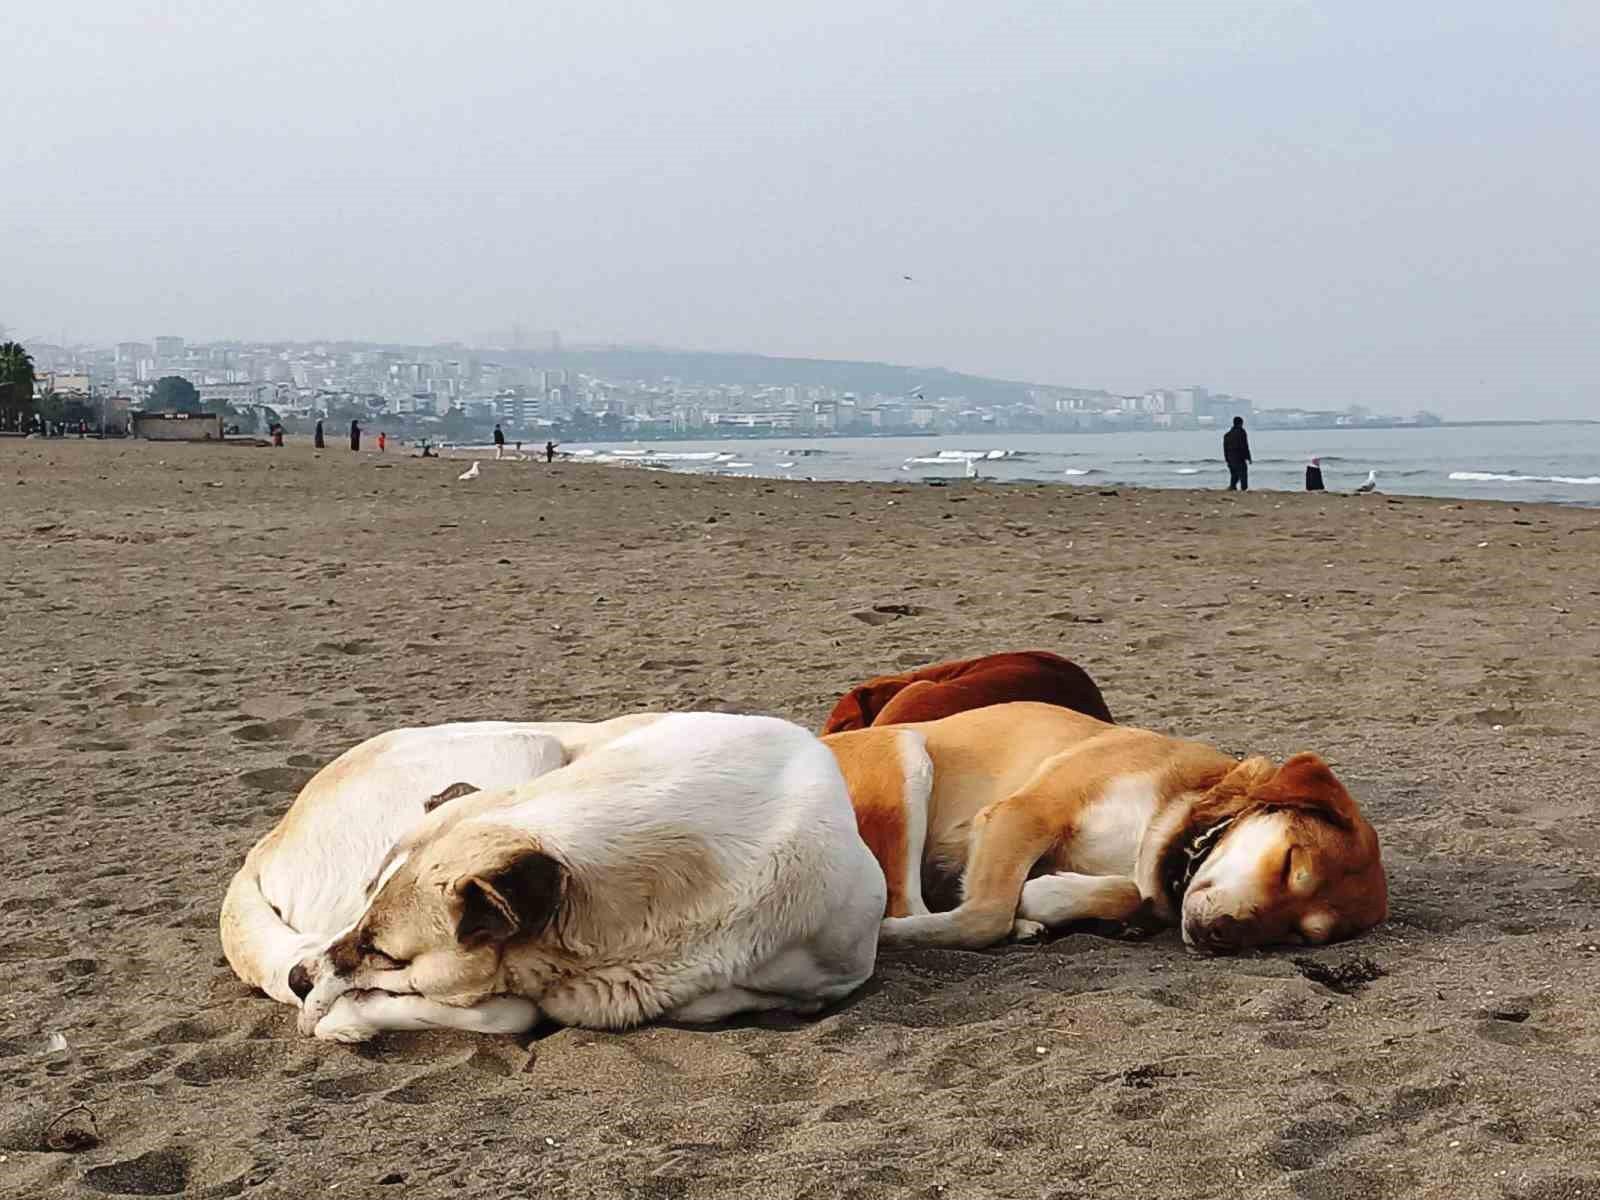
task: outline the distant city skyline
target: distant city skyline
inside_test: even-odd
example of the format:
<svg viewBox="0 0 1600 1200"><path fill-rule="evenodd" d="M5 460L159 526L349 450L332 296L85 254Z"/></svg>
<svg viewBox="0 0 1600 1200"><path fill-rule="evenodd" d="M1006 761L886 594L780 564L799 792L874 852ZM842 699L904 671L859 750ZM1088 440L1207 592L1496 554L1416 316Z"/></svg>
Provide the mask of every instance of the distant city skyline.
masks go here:
<svg viewBox="0 0 1600 1200"><path fill-rule="evenodd" d="M456 345L412 346L324 340L305 343L193 342L175 334L107 346L34 343L35 402L51 421L116 419L174 401L264 427L279 422L308 426L320 419L366 419L420 436L459 437L500 422L528 437L602 435L633 437L740 436L756 433L1078 433L1219 428L1244 415L1270 428L1347 428L1439 423L1431 412L1383 413L1356 404L1330 410L1289 403L1258 405L1253 399L1194 384L1119 395L1106 389L1044 385L878 363L565 345L555 330L531 339L515 328L500 349ZM193 386L173 392L159 383L175 375Z"/></svg>
<svg viewBox="0 0 1600 1200"><path fill-rule="evenodd" d="M1592 233L1600 176L1600 7L1547 0L1382 5L1305 0L1207 0L1202 4L1013 0L992 6L826 1L786 9L699 0L652 11L612 0L533 6L466 0L441 13L417 0L326 7L293 0L244 12L182 0L155 10L111 0L70 0L14 13L1 68L19 106L6 204L0 205L0 321L21 339L109 342L179 333L191 339L467 342L516 326L586 342L886 362L1125 393L1193 380L1327 408L1432 409L1450 417L1583 416L1600 407L1600 242Z"/></svg>

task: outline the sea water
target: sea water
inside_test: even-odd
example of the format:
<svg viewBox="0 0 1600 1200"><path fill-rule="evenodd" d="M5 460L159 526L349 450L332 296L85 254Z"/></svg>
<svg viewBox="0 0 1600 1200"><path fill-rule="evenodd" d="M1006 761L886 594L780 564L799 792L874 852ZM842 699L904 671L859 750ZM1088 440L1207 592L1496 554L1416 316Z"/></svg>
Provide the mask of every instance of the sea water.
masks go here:
<svg viewBox="0 0 1600 1200"><path fill-rule="evenodd" d="M1219 432L1183 431L1094 434L954 435L931 437L801 438L563 444L562 453L600 461L624 462L678 472L745 475L795 479L906 481L967 478L970 469L988 481L1215 489L1228 485ZM1302 490L1307 459L1319 455L1328 490L1352 491L1376 470L1379 491L1391 494L1554 502L1600 506L1600 424L1453 426L1394 429L1251 430L1251 487L1264 490Z"/></svg>

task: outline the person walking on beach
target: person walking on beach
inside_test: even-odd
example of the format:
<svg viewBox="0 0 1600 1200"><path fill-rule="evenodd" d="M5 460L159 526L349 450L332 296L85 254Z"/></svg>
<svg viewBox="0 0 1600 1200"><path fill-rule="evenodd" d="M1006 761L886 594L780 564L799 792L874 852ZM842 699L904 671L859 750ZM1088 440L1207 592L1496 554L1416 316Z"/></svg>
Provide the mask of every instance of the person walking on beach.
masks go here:
<svg viewBox="0 0 1600 1200"><path fill-rule="evenodd" d="M495 448L495 456L496 460L501 459L506 439L501 426L498 422L494 427L493 436L493 440Z"/></svg>
<svg viewBox="0 0 1600 1200"><path fill-rule="evenodd" d="M546 458L547 463L553 463L556 445L553 441L547 441L545 448Z"/></svg>
<svg viewBox="0 0 1600 1200"><path fill-rule="evenodd" d="M352 419L350 427L350 450L359 452L361 432L358 420Z"/></svg>
<svg viewBox="0 0 1600 1200"><path fill-rule="evenodd" d="M1305 489L1309 492L1326 490L1320 465L1320 458L1314 456L1309 459L1305 474Z"/></svg>
<svg viewBox="0 0 1600 1200"><path fill-rule="evenodd" d="M387 441L386 432L380 430L377 439L377 446L380 453L386 452L386 443Z"/></svg>
<svg viewBox="0 0 1600 1200"><path fill-rule="evenodd" d="M1229 490L1248 491L1248 466L1252 460L1243 418L1235 416L1233 420L1232 428L1224 434L1223 443L1224 457L1230 473Z"/></svg>
<svg viewBox="0 0 1600 1200"><path fill-rule="evenodd" d="M322 419L318 419L315 425L314 434L314 448L319 449L325 448L324 429Z"/></svg>

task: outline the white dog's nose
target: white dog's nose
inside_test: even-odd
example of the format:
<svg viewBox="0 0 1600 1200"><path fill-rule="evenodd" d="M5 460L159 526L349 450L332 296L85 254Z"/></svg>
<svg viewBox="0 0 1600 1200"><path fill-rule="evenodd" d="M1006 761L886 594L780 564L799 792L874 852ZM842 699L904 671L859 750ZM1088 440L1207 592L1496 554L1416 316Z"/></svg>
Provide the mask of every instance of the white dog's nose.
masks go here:
<svg viewBox="0 0 1600 1200"><path fill-rule="evenodd" d="M311 991L313 986L310 976L303 963L296 963L289 973L287 982L290 989L297 998L304 1001Z"/></svg>

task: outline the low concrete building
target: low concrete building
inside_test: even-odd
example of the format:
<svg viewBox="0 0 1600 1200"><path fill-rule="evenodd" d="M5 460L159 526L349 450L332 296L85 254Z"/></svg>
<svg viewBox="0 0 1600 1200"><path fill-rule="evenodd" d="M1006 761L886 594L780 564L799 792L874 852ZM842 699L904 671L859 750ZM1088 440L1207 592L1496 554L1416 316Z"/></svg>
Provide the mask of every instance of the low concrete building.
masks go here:
<svg viewBox="0 0 1600 1200"><path fill-rule="evenodd" d="M149 440L170 441L221 441L223 437L222 417L214 413L140 412L132 415L132 436Z"/></svg>

